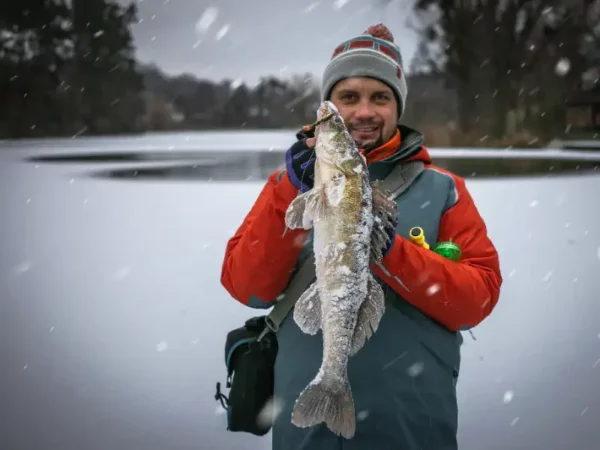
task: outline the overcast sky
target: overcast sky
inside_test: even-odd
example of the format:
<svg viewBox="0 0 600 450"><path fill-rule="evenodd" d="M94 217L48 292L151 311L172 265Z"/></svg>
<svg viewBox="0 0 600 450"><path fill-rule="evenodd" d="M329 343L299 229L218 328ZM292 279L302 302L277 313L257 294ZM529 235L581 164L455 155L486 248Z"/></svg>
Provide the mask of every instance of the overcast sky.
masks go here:
<svg viewBox="0 0 600 450"><path fill-rule="evenodd" d="M262 75L285 76L294 73L310 72L320 76L335 47L344 40L359 34L372 24L382 22L389 27L401 49L407 69L418 42L415 33L407 25L411 14L411 0L170 0L138 0L140 23L133 28L139 59L145 62L154 62L169 74L191 73L199 77L214 79L242 79L252 84ZM128 4L129 0L118 0Z"/></svg>

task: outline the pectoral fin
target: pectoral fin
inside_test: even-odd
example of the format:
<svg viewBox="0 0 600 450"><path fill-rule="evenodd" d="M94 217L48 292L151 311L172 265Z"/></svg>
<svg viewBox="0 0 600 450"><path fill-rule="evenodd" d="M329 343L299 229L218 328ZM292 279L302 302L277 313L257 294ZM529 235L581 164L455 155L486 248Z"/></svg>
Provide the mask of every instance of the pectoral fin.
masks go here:
<svg viewBox="0 0 600 450"><path fill-rule="evenodd" d="M378 182L372 182L372 198L374 222L371 238L371 262L380 262L383 257L382 250L389 244L390 238L388 231L393 225L397 218L398 213L396 202L388 197L389 193L386 192L380 187Z"/></svg>
<svg viewBox="0 0 600 450"><path fill-rule="evenodd" d="M317 288L316 282L313 282L301 296L297 301L294 308L293 317L295 322L304 333L311 335L316 334L321 327L321 303Z"/></svg>
<svg viewBox="0 0 600 450"><path fill-rule="evenodd" d="M302 228L307 230L313 228L313 223L323 217L325 212L324 191L320 188L314 188L304 193L299 194L290 204L285 215L286 228L293 229Z"/></svg>
<svg viewBox="0 0 600 450"><path fill-rule="evenodd" d="M359 309L355 328L353 336L352 345L350 355L354 355L363 347L366 342L376 331L385 311L385 294L380 284L375 279L373 275L369 275L367 287L367 294Z"/></svg>

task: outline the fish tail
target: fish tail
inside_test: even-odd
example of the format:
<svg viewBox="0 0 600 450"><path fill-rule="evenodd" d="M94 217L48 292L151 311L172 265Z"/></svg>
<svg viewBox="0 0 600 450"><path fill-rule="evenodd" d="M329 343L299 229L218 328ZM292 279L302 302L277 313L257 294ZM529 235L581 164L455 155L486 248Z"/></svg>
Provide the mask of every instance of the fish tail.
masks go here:
<svg viewBox="0 0 600 450"><path fill-rule="evenodd" d="M356 426L355 409L348 378L341 380L325 375L310 383L299 396L295 404L292 414L292 423L301 428L311 427L322 422L334 433L348 439L354 436Z"/></svg>

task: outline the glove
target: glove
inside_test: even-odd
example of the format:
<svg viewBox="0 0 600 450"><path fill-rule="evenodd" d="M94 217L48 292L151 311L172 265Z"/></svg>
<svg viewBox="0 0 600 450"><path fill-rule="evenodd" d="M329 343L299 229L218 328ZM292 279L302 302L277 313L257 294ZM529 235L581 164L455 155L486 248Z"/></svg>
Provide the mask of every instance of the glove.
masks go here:
<svg viewBox="0 0 600 450"><path fill-rule="evenodd" d="M372 183L373 205L373 220L374 218L371 244L374 257L378 260L388 254L394 243L397 235L396 231L399 219L398 207L395 201L390 199L385 191L380 188L379 182Z"/></svg>
<svg viewBox="0 0 600 450"><path fill-rule="evenodd" d="M372 252L372 257L378 261L385 257L391 249L396 239L396 229L398 222L398 216L396 212L392 213L391 211L387 213L382 210L378 210L374 207L374 220L371 240Z"/></svg>
<svg viewBox="0 0 600 450"><path fill-rule="evenodd" d="M373 219L374 219L371 241L371 258L375 261L381 261L390 251L396 239L396 229L397 219L394 219L389 216L383 217L381 212L375 212Z"/></svg>
<svg viewBox="0 0 600 450"><path fill-rule="evenodd" d="M291 182L300 192L305 192L311 189L314 185L314 173L315 153L313 148L309 148L306 144L306 138L313 137L306 134L298 133L297 136L299 140L288 149L286 153L286 171Z"/></svg>
<svg viewBox="0 0 600 450"><path fill-rule="evenodd" d="M397 216L394 221L392 218L390 224L386 227L386 231L389 238L389 240L382 252L382 254L384 257L388 254L392 247L395 241L396 235L396 229L398 221L398 220Z"/></svg>

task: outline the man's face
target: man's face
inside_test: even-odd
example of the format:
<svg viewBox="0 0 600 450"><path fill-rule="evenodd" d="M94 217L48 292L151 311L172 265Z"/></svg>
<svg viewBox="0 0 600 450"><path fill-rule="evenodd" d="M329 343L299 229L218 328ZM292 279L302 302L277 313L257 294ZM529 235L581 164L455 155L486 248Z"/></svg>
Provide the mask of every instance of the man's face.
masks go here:
<svg viewBox="0 0 600 450"><path fill-rule="evenodd" d="M335 85L331 94L331 100L338 109L351 135L359 147L368 150L381 146L393 136L396 130L398 119L398 105L392 90L384 83L377 80L365 77L355 77L343 80Z"/></svg>

